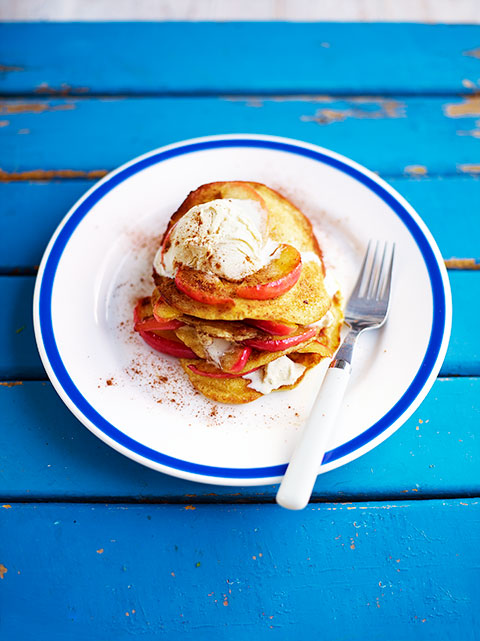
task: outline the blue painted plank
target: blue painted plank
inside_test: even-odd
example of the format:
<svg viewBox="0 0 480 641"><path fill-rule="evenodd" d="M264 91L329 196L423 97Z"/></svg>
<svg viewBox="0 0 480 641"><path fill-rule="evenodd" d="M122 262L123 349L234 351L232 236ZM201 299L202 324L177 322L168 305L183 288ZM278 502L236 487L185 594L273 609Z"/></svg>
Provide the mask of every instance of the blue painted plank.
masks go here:
<svg viewBox="0 0 480 641"><path fill-rule="evenodd" d="M339 100L322 96L308 99L173 98L11 100L0 102L0 119L3 125L0 129L0 179L9 180L8 172L22 172L36 170L73 170L82 172L111 169L140 154L165 144L196 136L237 132L247 132L287 136L322 145L352 158L383 175L396 176L421 166L431 175L480 171L477 121L480 115L479 101L457 97L417 98L354 98Z"/></svg>
<svg viewBox="0 0 480 641"><path fill-rule="evenodd" d="M0 380L10 379L45 379L46 375L37 350L34 337L32 312L33 298L34 278L23 276L8 277L2 276L0 280L0 297L4 297L3 313L0 318Z"/></svg>
<svg viewBox="0 0 480 641"><path fill-rule="evenodd" d="M2 501L37 500L97 500L177 501L189 503L227 501L271 501L275 494L276 486L242 487L226 487L192 483L164 475L142 466L119 454L94 436L73 417L47 382L26 382L12 387L0 386L0 439L2 443L0 462L2 485L0 495ZM478 461L480 457L480 443L475 434L480 417L480 379L455 378L438 380L422 405L402 428L374 450L353 462L318 478L313 495L327 501L372 499L383 500L395 498L446 496L478 496L480 492Z"/></svg>
<svg viewBox="0 0 480 641"><path fill-rule="evenodd" d="M15 270L31 269L39 265L46 246L55 229L72 205L92 186L93 182L84 180L65 180L56 182L16 183L0 183L0 270L9 274Z"/></svg>
<svg viewBox="0 0 480 641"><path fill-rule="evenodd" d="M0 91L17 94L26 92L125 93L207 92L335 92L340 93L391 92L457 92L465 90L465 80L476 83L479 77L479 64L475 52L480 42L480 27L471 25L361 24L259 22L255 23L132 23L8 24L0 25L0 58L3 68L0 80Z"/></svg>
<svg viewBox="0 0 480 641"><path fill-rule="evenodd" d="M49 239L59 222L78 198L92 186L93 182L84 180L63 180L50 182L22 182L0 183L0 270L7 274L16 269L22 270L31 269L38 264ZM462 257L478 258L480 254L478 239L480 235L480 221L475 204L480 202L480 179L468 176L443 178L407 178L389 179L390 183L414 206L430 228L445 258ZM467 234L458 232L459 225L468 230Z"/></svg>
<svg viewBox="0 0 480 641"><path fill-rule="evenodd" d="M4 301L3 313L0 317L0 379L45 379L45 374L34 343L32 316L32 301L34 282L34 277L26 276L0 276L0 300ZM441 370L442 375L460 374L465 375L480 375L480 347L478 338L473 330L472 319L480 317L480 273L476 271L452 271L450 277L453 294L454 315L452 337L445 361Z"/></svg>
<svg viewBox="0 0 480 641"><path fill-rule="evenodd" d="M450 271L449 276L452 290L453 306L453 323L450 343L442 370L453 375L460 375L464 372L470 371L474 375L480 374L480 341L476 329L476 321L480 313L480 271L466 271L462 272Z"/></svg>
<svg viewBox="0 0 480 641"><path fill-rule="evenodd" d="M83 641L87 639L183 639L196 641L262 639L322 638L328 641L382 641L386 638L413 641L476 641L480 624L478 601L480 526L480 502L466 499L451 501L420 501L394 504L318 505L299 513L288 512L276 506L198 506L194 511L181 506L24 505L14 504L0 513L2 532L1 570L2 616L0 628L2 638L26 641Z"/></svg>

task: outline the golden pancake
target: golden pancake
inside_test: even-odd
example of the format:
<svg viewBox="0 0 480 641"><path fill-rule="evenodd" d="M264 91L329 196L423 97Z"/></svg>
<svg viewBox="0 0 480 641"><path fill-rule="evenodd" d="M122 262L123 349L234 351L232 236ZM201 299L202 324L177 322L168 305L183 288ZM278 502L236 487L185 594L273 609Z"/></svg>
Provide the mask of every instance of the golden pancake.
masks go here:
<svg viewBox="0 0 480 641"><path fill-rule="evenodd" d="M236 404L249 403L263 396L261 393L247 386L250 381L241 377L235 378L225 378L219 379L206 377L195 373L189 368L189 364L198 365L198 361L189 359L180 359L180 362L195 389L202 393L206 397L218 402L229 404ZM289 357L306 367L305 371L293 385L287 385L273 391L279 391L293 389L302 381L307 371L319 363L322 358L319 354L310 353L308 354L302 354L294 353Z"/></svg>
<svg viewBox="0 0 480 641"><path fill-rule="evenodd" d="M189 315L210 320L238 321L247 318L267 320L274 320L305 325L319 320L330 308L330 299L324 287L324 269L321 252L312 230L311 224L295 206L277 192L259 183L239 182L213 183L202 186L190 194L170 220L166 233L176 221L194 206L205 203L217 198L238 197L248 197L251 190L262 199L268 210L269 235L272 240L282 244L291 245L304 254L302 270L299 279L290 290L276 298L264 300L248 299L235 295L228 295L232 302L225 304L210 304L194 300L178 289L173 279L154 273L154 279L160 295L168 304ZM212 288L212 280L200 272L196 272L197 285L206 291ZM231 283L217 277L215 282L222 282L231 288ZM235 193L240 188L240 194Z"/></svg>
<svg viewBox="0 0 480 641"><path fill-rule="evenodd" d="M275 191L259 183L233 181L206 184L191 192L171 218L164 236L164 245L168 248L168 232L177 221L193 207L220 198L256 199L268 213L268 237L295 255L296 272L300 271L298 251L302 253L302 268L297 281L289 290L275 298L261 300L248 297L246 291L259 283L277 281L267 267L238 283L187 268L187 273L177 273L178 288L174 279L154 273L155 288L151 297L141 300L135 312L138 319L160 323L170 321L171 330L155 331L146 329L143 335L146 341L148 333L169 340L167 352L182 357L174 341L178 341L184 352L197 354L198 358L178 358L195 389L214 401L236 404L250 402L264 395L249 387L250 380L242 378L243 374L262 367L285 355L307 368L293 385L281 386L279 390L292 389L300 383L307 371L323 359L332 357L340 342L340 331L343 318L341 297L338 293L331 299L324 286L325 272L321 252L309 221L292 203ZM318 333L304 342L276 352L267 351L260 343L266 340L281 340L299 335L311 329L311 325L323 318L328 311L331 318L328 327L318 329ZM249 320L261 320L293 325L291 335L275 336L249 324ZM211 362L207 349L214 338L228 340L232 345L222 357L218 366ZM240 371L228 377L228 372L246 356L244 341L258 342ZM186 290L194 296L198 288L208 295L199 297L212 301L216 298L226 302L213 304L196 300L187 295ZM291 263L281 263L277 271L281 276L292 273ZM164 352L164 346L160 344L157 349ZM213 376L200 375L199 370ZM237 287L244 297L238 296ZM198 370L191 371L190 364ZM255 296L259 289L253 288Z"/></svg>

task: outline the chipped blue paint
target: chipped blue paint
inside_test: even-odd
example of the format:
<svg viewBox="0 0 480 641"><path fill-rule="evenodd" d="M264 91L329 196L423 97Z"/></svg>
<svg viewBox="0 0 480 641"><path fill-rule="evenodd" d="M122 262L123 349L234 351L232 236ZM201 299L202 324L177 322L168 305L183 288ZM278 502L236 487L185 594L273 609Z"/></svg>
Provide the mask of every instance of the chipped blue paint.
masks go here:
<svg viewBox="0 0 480 641"><path fill-rule="evenodd" d="M135 506L15 504L0 511L2 546L0 562L7 570L0 584L2 607L0 634L3 639L74 641L89 639L183 639L187 641L269 639L315 638L356 641L393 639L415 641L475 641L480 624L478 601L478 551L480 544L480 504L475 500L464 500L314 505L299 513L288 512L276 506L201 506L151 505Z"/></svg>
<svg viewBox="0 0 480 641"><path fill-rule="evenodd" d="M0 417L2 486L1 495L5 500L69 498L73 496L86 501L94 497L125 498L196 502L237 501L246 498L253 501L273 500L275 486L237 488L197 484L170 477L139 465L108 447L82 426L65 407L48 382L26 382L15 387L0 386ZM400 498L467 494L480 496L480 479L478 473L480 442L476 437L476 427L480 421L480 379L464 378L438 379L421 406L403 427L378 447L353 462L318 478L313 494L326 500L338 500L374 498L380 500L395 496Z"/></svg>
<svg viewBox="0 0 480 641"><path fill-rule="evenodd" d="M478 163L478 138L457 134L458 130L470 127L469 122L444 116L443 108L453 100L446 97L399 97L391 99L368 98L370 104L353 99L324 99L319 102L302 99L266 99L257 103L242 99L186 97L143 98L37 99L6 101L0 110L0 120L8 121L8 125L0 128L0 168L7 172L43 169L92 170L112 169L136 156L166 144L193 137L215 134L242 132L279 135L321 145L352 158L370 169L389 176L402 175L407 166L426 165L430 174L457 174L461 165ZM7 113L19 103L22 110L18 113ZM46 110L37 111L41 104Z"/></svg>

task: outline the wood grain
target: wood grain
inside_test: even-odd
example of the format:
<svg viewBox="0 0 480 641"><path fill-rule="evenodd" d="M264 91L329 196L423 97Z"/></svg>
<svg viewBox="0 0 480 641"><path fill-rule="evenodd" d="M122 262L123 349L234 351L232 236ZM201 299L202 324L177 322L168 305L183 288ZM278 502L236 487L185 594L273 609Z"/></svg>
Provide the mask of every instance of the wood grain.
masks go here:
<svg viewBox="0 0 480 641"><path fill-rule="evenodd" d="M477 602L480 505L476 499L350 504L326 504L310 507L301 513L289 513L276 506L137 506L14 504L0 510L3 539L0 563L3 616L0 623L2 638L35 641L47 629L49 641L97 639L182 639L198 641L228 639L243 641L245 637L290 639L299 632L311 638L381 641L390 629L389 639L475 641L480 620Z"/></svg>
<svg viewBox="0 0 480 641"><path fill-rule="evenodd" d="M477 122L480 116L479 98L443 97L354 97L339 99L325 96L307 97L226 97L216 98L171 97L157 98L73 98L2 100L0 104L0 181L50 180L56 177L97 177L136 156L166 144L197 136L237 132L280 135L318 144L350 157L385 176L479 175L480 163Z"/></svg>
<svg viewBox="0 0 480 641"><path fill-rule="evenodd" d="M302 23L118 23L69 24L0 24L0 60L5 70L0 80L0 91L12 94L42 93L113 94L133 94L261 92L366 94L371 93L455 93L465 90L464 80L477 83L479 63L469 52L479 47L478 27L471 25L431 25Z"/></svg>
<svg viewBox="0 0 480 641"><path fill-rule="evenodd" d="M48 382L24 382L20 384L0 385L0 423L2 484L0 499L4 502L27 500L100 501L165 501L192 504L214 502L273 501L276 486L243 487L226 487L192 483L164 475L137 464L108 447L78 422L64 405ZM319 477L313 494L318 501L359 501L369 498L378 500L451 496L479 496L480 482L477 472L480 447L475 431L480 418L480 379L463 377L437 380L432 390L418 410L393 436L369 453L347 465Z"/></svg>

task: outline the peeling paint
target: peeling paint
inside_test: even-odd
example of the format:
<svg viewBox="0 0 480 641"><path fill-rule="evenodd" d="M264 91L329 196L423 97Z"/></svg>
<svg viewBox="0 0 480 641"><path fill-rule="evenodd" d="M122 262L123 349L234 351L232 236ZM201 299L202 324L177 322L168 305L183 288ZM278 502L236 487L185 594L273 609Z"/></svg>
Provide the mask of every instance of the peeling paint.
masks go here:
<svg viewBox="0 0 480 641"><path fill-rule="evenodd" d="M477 58L480 58L480 48L476 48L478 49L475 49L463 52L463 55L466 56Z"/></svg>
<svg viewBox="0 0 480 641"><path fill-rule="evenodd" d="M410 165L405 167L404 172L405 174L410 175L419 176L423 176L427 175L428 171L426 166L422 165Z"/></svg>
<svg viewBox="0 0 480 641"><path fill-rule="evenodd" d="M466 130L457 130L457 135L462 136L471 136L476 138L480 138L480 119L475 122L476 129Z"/></svg>
<svg viewBox="0 0 480 641"><path fill-rule="evenodd" d="M320 94L316 95L309 95L299 94L297 95L289 95L285 96L281 95L257 96L248 95L240 96L229 96L227 95L221 96L221 99L231 102L238 102L242 103L246 106L255 107L262 107L266 101L271 102L297 102L320 103L331 103L337 101L338 99L328 95L324 95Z"/></svg>
<svg viewBox="0 0 480 641"><path fill-rule="evenodd" d="M24 71L24 68L19 66L11 65L6 65L0 64L0 73L12 72L17 71Z"/></svg>
<svg viewBox="0 0 480 641"><path fill-rule="evenodd" d="M62 179L86 179L95 180L104 177L108 172L108 170L91 170L87 171L81 170L72 170L68 169L62 170L32 170L21 172L8 172L0 169L0 183L5 182L28 181L47 181L59 178Z"/></svg>
<svg viewBox="0 0 480 641"><path fill-rule="evenodd" d="M472 96L463 98L463 102L451 103L445 104L443 108L446 116L452 118L459 118L475 116L480 116L480 96Z"/></svg>
<svg viewBox="0 0 480 641"><path fill-rule="evenodd" d="M468 79L463 79L462 81L462 85L467 88L475 88L476 86L474 82Z"/></svg>
<svg viewBox="0 0 480 641"><path fill-rule="evenodd" d="M2 579L3 581L4 576L8 571L8 570L4 565L0 563L0 579Z"/></svg>
<svg viewBox="0 0 480 641"><path fill-rule="evenodd" d="M1 120L0 123L0 127L5 127L9 125L10 123L10 121L6 120Z"/></svg>
<svg viewBox="0 0 480 641"><path fill-rule="evenodd" d="M300 119L305 122L315 122L322 125L345 121L350 118L359 119L380 119L401 118L406 117L405 108L405 104L392 99L372 99L361 97L349 100L350 103L355 103L359 105L363 105L374 106L374 109L368 109L360 106L341 109L335 108L325 108L317 109L313 116L302 115Z"/></svg>
<svg viewBox="0 0 480 641"><path fill-rule="evenodd" d="M472 163L474 164L463 164L457 165L457 169L461 172L471 174L479 174L480 172L480 164L476 163Z"/></svg>
<svg viewBox="0 0 480 641"><path fill-rule="evenodd" d="M50 87L47 82L43 82L35 88L34 92L39 94L60 95L65 95L77 93L87 93L91 90L87 87L73 87L66 83L62 83L59 88L55 87Z"/></svg>
<svg viewBox="0 0 480 641"><path fill-rule="evenodd" d="M43 113L48 111L71 110L75 109L76 105L73 103L68 103L56 105L52 105L47 102L42 103L10 102L0 102L0 114L10 114L8 115L24 113Z"/></svg>
<svg viewBox="0 0 480 641"><path fill-rule="evenodd" d="M472 258L452 258L444 260L447 269L456 270L480 270L480 263L476 259Z"/></svg>

